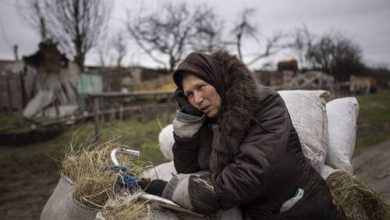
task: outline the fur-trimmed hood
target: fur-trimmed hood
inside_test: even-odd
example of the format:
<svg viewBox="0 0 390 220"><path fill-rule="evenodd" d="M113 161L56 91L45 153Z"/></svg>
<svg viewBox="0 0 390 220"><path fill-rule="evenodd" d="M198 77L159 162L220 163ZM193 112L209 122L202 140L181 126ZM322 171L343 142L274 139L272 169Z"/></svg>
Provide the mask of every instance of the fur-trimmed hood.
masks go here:
<svg viewBox="0 0 390 220"><path fill-rule="evenodd" d="M218 51L210 55L214 58L214 59L223 64L224 70L224 79L225 94L223 95L222 106L217 119L217 125L214 130L214 136L212 146L212 151L209 162L210 169L215 172L220 172L227 164L233 160L233 156L243 140L254 116L255 111L259 108L260 104L263 99L261 91L263 89L258 83L254 75L241 60L225 51Z"/></svg>

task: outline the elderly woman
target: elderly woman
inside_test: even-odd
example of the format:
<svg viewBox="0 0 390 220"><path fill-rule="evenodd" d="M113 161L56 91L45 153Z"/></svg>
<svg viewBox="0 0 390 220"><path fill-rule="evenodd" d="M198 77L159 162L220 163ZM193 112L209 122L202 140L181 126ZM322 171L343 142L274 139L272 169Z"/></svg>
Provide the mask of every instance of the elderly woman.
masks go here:
<svg viewBox="0 0 390 220"><path fill-rule="evenodd" d="M172 76L178 88L175 95L180 108L173 123L175 142L173 149L175 167L178 173L191 173L208 170L208 174L189 179L189 188L194 187L195 191L190 189L190 197L202 197L207 199L200 199L201 204L207 203L208 208L202 209L199 204L194 207L195 211L209 214L219 209L228 209L236 206L240 207L246 219L346 219L343 211L335 206L326 184L303 155L298 135L293 126L284 102L276 92L269 88L259 85L251 72L240 60L224 51L218 51L210 55L199 53L191 53L178 67ZM171 199L175 190L167 186L178 184L168 184L162 195Z"/></svg>

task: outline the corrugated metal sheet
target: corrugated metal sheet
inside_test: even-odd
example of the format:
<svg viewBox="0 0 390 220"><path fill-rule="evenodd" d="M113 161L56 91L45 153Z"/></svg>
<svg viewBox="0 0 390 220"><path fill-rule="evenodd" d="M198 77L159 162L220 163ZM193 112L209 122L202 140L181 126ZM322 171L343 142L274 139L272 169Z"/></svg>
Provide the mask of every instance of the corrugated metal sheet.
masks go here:
<svg viewBox="0 0 390 220"><path fill-rule="evenodd" d="M98 93L103 92L103 83L102 76L98 74L92 74L82 73L80 74L79 75L78 85L79 101L79 108L82 110L86 109L85 108L85 99L88 93Z"/></svg>
<svg viewBox="0 0 390 220"><path fill-rule="evenodd" d="M103 83L101 75L97 74L91 74L81 73L79 76L78 86L78 90L79 94L95 93L99 93L103 91Z"/></svg>

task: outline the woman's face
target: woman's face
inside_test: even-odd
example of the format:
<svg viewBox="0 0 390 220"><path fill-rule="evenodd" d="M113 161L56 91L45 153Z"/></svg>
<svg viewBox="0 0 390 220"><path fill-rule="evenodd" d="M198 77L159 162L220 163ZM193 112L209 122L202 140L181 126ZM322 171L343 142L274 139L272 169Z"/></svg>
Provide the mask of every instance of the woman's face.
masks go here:
<svg viewBox="0 0 390 220"><path fill-rule="evenodd" d="M182 84L183 82L183 90L186 97L189 103L197 109L206 114L210 118L216 116L221 106L221 99L215 88L211 85L203 80L191 74L186 74L183 79Z"/></svg>

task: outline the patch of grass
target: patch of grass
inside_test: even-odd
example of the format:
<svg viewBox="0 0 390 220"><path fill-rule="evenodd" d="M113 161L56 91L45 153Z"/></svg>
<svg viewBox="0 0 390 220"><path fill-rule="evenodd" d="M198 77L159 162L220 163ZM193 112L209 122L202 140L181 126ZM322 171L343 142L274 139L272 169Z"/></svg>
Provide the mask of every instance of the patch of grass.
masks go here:
<svg viewBox="0 0 390 220"><path fill-rule="evenodd" d="M22 126L28 124L23 118L20 114L12 113L1 113L0 116L0 130L7 130L13 128Z"/></svg>
<svg viewBox="0 0 390 220"><path fill-rule="evenodd" d="M381 133L376 133L378 134L362 135L358 136L356 140L356 147L358 148L362 148L367 147L380 143L389 139L389 134Z"/></svg>
<svg viewBox="0 0 390 220"><path fill-rule="evenodd" d="M358 96L359 108L358 124L356 145L358 148L362 148L377 144L384 141L390 139L389 132L390 134L390 90L382 90L377 93L373 94Z"/></svg>
<svg viewBox="0 0 390 220"><path fill-rule="evenodd" d="M359 111L359 115L358 124L361 126L379 126L385 124L390 124L390 90L384 90L374 94L359 96L358 99L360 107Z"/></svg>
<svg viewBox="0 0 390 220"><path fill-rule="evenodd" d="M0 160L10 160L6 158L16 158L24 164L27 163L33 166L40 166L40 159L45 158L54 162L47 168L58 173L61 162L64 157L65 149L69 144L80 146L87 146L95 142L94 124L90 122L66 127L65 131L55 138L47 141L33 144L15 147L16 146L0 146L1 149ZM165 160L159 150L158 141L158 135L161 129L173 120L173 112L170 116L160 121L158 117L142 120L137 118L109 123L100 123L101 141L113 140L120 145L133 149L141 151L141 160L158 164ZM6 116L2 115L0 117L5 120Z"/></svg>

